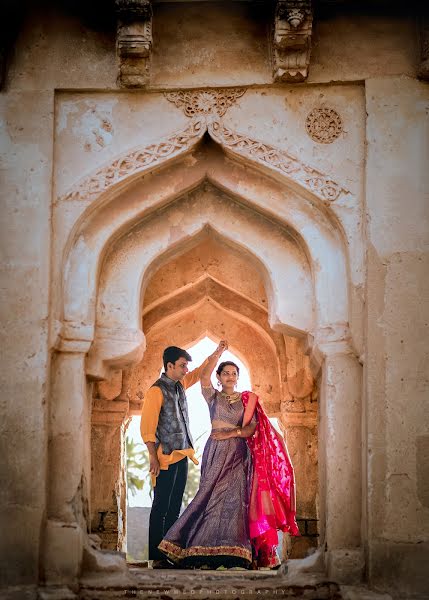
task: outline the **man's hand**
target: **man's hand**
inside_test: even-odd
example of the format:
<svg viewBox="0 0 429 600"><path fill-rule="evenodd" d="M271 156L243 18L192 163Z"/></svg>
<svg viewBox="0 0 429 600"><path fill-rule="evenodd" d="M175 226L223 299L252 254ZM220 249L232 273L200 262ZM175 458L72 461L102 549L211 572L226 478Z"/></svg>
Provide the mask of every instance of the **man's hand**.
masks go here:
<svg viewBox="0 0 429 600"><path fill-rule="evenodd" d="M157 456L155 455L150 455L149 458L149 472L156 477L159 475L160 471L160 464Z"/></svg>
<svg viewBox="0 0 429 600"><path fill-rule="evenodd" d="M228 342L225 340L221 340L215 352L218 356L219 357L221 356L224 351L228 349Z"/></svg>

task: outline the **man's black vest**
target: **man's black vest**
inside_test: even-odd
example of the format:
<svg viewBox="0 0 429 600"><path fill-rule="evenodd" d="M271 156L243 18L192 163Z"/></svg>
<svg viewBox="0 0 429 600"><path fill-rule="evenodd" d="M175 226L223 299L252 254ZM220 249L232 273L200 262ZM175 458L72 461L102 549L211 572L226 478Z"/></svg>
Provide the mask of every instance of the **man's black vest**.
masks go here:
<svg viewBox="0 0 429 600"><path fill-rule="evenodd" d="M180 382L176 382L169 378L163 373L159 379L154 383L152 387L159 387L163 395L163 404L160 411L158 424L156 432L156 445L162 444L162 450L163 454L169 455L175 450L180 450L189 448L193 448L193 442L189 427L189 421L186 396L183 386Z"/></svg>

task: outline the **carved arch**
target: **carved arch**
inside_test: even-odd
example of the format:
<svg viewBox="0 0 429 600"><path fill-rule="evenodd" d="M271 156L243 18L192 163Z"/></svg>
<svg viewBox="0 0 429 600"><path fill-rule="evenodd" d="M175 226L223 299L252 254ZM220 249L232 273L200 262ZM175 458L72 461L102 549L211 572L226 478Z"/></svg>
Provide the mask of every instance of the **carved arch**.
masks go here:
<svg viewBox="0 0 429 600"><path fill-rule="evenodd" d="M269 217L282 226L289 227L297 243L307 255L313 278L314 297L318 297L316 318L312 326L296 327L296 332L307 333L337 323L347 328L348 316L347 266L344 235L337 221L316 195L317 184L307 182L307 189L299 178L315 175L289 161L289 167L281 168L282 153L272 147L258 143L246 145L241 136L233 135L216 120L209 122L209 132L218 149L200 143L207 126L201 119L193 121L181 145L171 145L161 157L148 159L148 164L141 166L138 157L145 154L133 152L132 157L115 162L114 172L98 173L92 185L87 207L76 221L67 243L63 269L63 296L57 314L64 320L58 346L65 348L70 341L90 345L94 338L97 289L104 257L114 241L132 229L138 222L184 193L196 188L207 180L239 202ZM105 337L114 338L126 363L138 360L144 350L144 337L138 326L127 328L121 327L115 332L110 328L108 333L98 326L97 342ZM278 313L280 298L273 293L270 315L270 325L274 327L296 326ZM83 198L86 183L80 182L73 195L72 191L61 199L60 205L72 200L76 201ZM335 306L322 298L327 293L336 298ZM246 167L258 165L258 173ZM346 190L339 186L339 193L345 194ZM265 202L268 194L270 203Z"/></svg>
<svg viewBox="0 0 429 600"><path fill-rule="evenodd" d="M63 291L63 300L59 312L67 323L88 327L86 335L90 335L94 325L96 292L101 262L106 250L118 235L131 229L140 219L145 218L160 207L170 202L180 194L197 187L206 179L238 200L255 208L281 224L287 225L300 240L308 255L311 264L316 264L315 287L330 287L332 270L328 264L338 264L345 281L346 269L343 240L324 210L318 209L317 205L294 193L287 193L282 185L268 178L263 178L239 164L226 160L222 155L212 156L208 153L197 158L191 166L181 161L164 170L144 177L100 208L82 216L70 236L65 255ZM266 195L270 196L270 209L266 203ZM339 296L342 302L344 293Z"/></svg>
<svg viewBox="0 0 429 600"><path fill-rule="evenodd" d="M58 201L96 201L106 194L111 194L120 187L126 180L128 185L134 180L149 170L164 166L176 158L192 151L206 132L225 152L234 156L243 157L248 161L285 177L291 184L309 192L323 202L332 202L350 193L346 188L319 170L305 163L286 150L282 150L234 131L225 126L222 120L212 117L207 119L203 118L193 118L188 126L160 141L147 146L135 148L124 153L80 180L70 189L59 197Z"/></svg>
<svg viewBox="0 0 429 600"><path fill-rule="evenodd" d="M144 280L157 268L163 257L178 253L195 238L199 238L207 226L228 243L243 248L259 265L259 270L265 273L267 283L271 282L272 289L270 307L279 322L289 327L289 331L299 332L303 335L313 328L313 296L311 270L305 254L286 229L241 206L211 185L180 198L146 220L118 240L111 248L104 262L97 303L97 335L90 353L89 367L93 377L103 376L104 365L114 369L124 367L124 354L117 355L117 332L135 332L135 352L142 353L142 348L137 333L141 325L141 292ZM141 358L139 354L134 359L127 353L127 361ZM172 222L174 232L172 240Z"/></svg>

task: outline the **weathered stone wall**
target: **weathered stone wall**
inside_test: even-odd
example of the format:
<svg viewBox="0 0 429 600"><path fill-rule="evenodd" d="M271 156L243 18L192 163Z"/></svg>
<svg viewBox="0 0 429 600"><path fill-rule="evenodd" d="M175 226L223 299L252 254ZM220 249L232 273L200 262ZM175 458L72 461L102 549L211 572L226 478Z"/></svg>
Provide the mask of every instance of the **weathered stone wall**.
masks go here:
<svg viewBox="0 0 429 600"><path fill-rule="evenodd" d="M89 406L64 407L56 414L57 396L50 394L50 353L57 341L58 323L63 317L60 304L62 262L69 234L85 207L72 201L58 212L56 200L82 177L131 147L148 144L185 126L189 119L160 93L160 89L195 86L254 85L226 115L224 123L242 133L288 151L339 181L358 200L354 209L340 202L334 210L346 237L353 342L365 366L365 393L362 413L364 478L362 504L364 509L363 538L368 551L368 572L373 582L424 590L422 559L429 540L427 484L427 411L423 411L427 383L424 371L427 360L423 334L426 326L427 237L428 85L414 80L418 66L414 18L401 15L324 14L315 22L309 85L273 87L268 47L268 17L256 14L246 3L234 3L228 15L220 4L204 4L203 27L199 4L155 6L152 76L148 92L117 93L114 26L97 31L77 18L37 12L26 19L18 38L1 103L4 180L2 187L2 288L6 295L2 310L2 405L3 409L2 452L5 459L4 516L2 520L2 578L4 583L35 583L43 566L42 546L48 494L55 466L47 461L49 429L58 435L58 447L67 440L66 422L84 414L89 430ZM307 136L305 124L309 112L318 105L334 108L342 117L345 131L333 144L319 144ZM264 205L268 215L283 211L282 203L271 194ZM49 414L59 417L61 428L49 421ZM77 488L70 493L70 503L83 491ZM87 275L84 271L82 290L87 288ZM365 248L362 243L364 228L368 240ZM150 203L150 197L140 197L140 201Z"/></svg>
<svg viewBox="0 0 429 600"><path fill-rule="evenodd" d="M429 289L428 284L429 179L427 166L429 157L429 85L405 78L373 79L367 81L367 129L368 149L366 186L368 251L366 377L367 410L365 415L368 459L368 505L369 573L374 582L402 586L406 594L417 588L424 590L424 564L428 562L429 542L429 519L427 453L429 418L427 407L428 382L427 377L428 349L427 342Z"/></svg>
<svg viewBox="0 0 429 600"><path fill-rule="evenodd" d="M1 254L2 321L1 329L2 367L1 381L2 401L1 449L3 465L2 507L0 553L2 557L0 581L8 583L31 583L37 581L41 531L46 508L47 468L47 423L49 400L49 286L50 254L54 92L37 86L30 90L12 90L0 96L2 119L1 133L2 163Z"/></svg>

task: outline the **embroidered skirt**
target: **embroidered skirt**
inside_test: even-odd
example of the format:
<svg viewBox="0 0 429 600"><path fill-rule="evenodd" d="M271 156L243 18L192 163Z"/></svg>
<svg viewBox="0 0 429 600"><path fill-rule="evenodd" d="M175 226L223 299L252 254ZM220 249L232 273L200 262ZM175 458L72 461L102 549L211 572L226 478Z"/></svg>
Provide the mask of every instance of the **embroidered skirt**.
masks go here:
<svg viewBox="0 0 429 600"><path fill-rule="evenodd" d="M233 438L217 441L209 438L203 453L200 486L196 496L176 522L169 530L161 542L159 547L170 559L184 567L197 567L206 566L214 569L220 566L231 567L235 566L248 567L252 561L252 550L249 536L248 517L248 509L251 472L251 457L245 440L241 438Z"/></svg>

